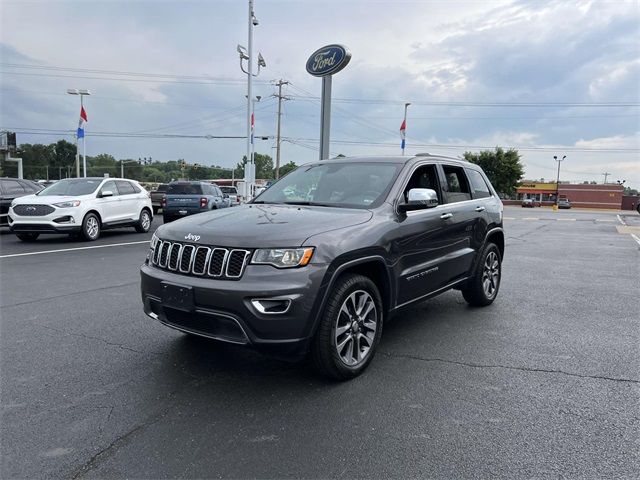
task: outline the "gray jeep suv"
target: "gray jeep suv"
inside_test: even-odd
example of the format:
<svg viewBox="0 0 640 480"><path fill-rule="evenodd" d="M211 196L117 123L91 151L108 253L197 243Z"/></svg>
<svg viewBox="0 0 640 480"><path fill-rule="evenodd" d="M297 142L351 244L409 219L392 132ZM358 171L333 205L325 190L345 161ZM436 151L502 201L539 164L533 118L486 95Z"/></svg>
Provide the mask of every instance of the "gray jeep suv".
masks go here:
<svg viewBox="0 0 640 480"><path fill-rule="evenodd" d="M502 225L502 203L479 166L459 160L425 154L411 157L340 158L303 165L280 180L250 203L236 208L209 212L161 226L153 237L148 255L141 269L141 287L145 313L167 326L191 334L252 347L275 355L298 359L309 354L318 370L331 377L345 380L361 373L372 360L383 329L384 320L403 307L451 289L458 289L470 305L483 306L493 303L499 290L505 241Z"/></svg>

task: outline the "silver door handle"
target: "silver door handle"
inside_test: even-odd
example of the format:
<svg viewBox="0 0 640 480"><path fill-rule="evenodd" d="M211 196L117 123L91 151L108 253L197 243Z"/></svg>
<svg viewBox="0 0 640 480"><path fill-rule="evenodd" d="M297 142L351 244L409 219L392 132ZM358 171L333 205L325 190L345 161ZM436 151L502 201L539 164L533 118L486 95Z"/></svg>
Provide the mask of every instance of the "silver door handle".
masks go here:
<svg viewBox="0 0 640 480"><path fill-rule="evenodd" d="M477 212L480 212L485 211L486 208L483 206L479 206L475 208L476 213Z"/></svg>
<svg viewBox="0 0 640 480"><path fill-rule="evenodd" d="M453 217L453 214L451 213L445 213L440 216L441 219L448 219Z"/></svg>

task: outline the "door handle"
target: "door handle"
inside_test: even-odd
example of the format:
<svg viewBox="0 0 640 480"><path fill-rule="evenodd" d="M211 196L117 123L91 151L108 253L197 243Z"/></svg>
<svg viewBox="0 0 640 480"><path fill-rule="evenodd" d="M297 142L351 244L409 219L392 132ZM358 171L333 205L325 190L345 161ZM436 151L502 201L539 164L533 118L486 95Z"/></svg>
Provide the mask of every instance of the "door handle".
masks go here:
<svg viewBox="0 0 640 480"><path fill-rule="evenodd" d="M483 206L479 206L475 208L476 213L477 212L480 212L485 211L486 208Z"/></svg>
<svg viewBox="0 0 640 480"><path fill-rule="evenodd" d="M453 214L451 213L445 213L440 216L441 219L448 219L453 217Z"/></svg>

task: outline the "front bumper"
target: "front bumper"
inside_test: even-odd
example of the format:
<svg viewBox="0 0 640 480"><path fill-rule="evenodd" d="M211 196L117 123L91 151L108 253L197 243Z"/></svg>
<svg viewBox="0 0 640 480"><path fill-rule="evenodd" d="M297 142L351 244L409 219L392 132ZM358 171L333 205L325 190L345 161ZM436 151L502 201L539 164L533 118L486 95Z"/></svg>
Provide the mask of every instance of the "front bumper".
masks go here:
<svg viewBox="0 0 640 480"><path fill-rule="evenodd" d="M10 231L18 233L73 233L81 231L82 225L82 218L78 219L70 209L57 209L49 215L39 216L25 216L17 215L11 208L7 218Z"/></svg>
<svg viewBox="0 0 640 480"><path fill-rule="evenodd" d="M246 345L269 354L289 358L299 358L306 353L318 310L319 293L327 270L326 265L309 265L301 269L280 270L264 265L248 265L238 281L183 275L145 265L141 266L141 294L146 314L172 328L227 342ZM167 306L162 299L162 288L163 282L179 286L191 287L193 291L194 308L189 312ZM290 299L289 307L281 313L261 313L251 300L268 298Z"/></svg>

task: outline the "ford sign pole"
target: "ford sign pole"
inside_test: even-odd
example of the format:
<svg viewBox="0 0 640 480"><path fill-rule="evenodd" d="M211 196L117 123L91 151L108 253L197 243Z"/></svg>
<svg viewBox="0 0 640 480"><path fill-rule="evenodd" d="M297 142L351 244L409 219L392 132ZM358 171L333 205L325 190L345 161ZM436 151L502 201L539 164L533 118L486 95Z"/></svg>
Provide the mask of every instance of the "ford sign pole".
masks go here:
<svg viewBox="0 0 640 480"><path fill-rule="evenodd" d="M321 121L320 144L320 148L319 159L321 160L329 158L330 139L330 122L331 100L332 75L343 69L349 62L351 58L351 54L347 48L341 45L334 44L326 46L314 52L309 58L306 65L306 69L309 74L318 77L322 77Z"/></svg>

